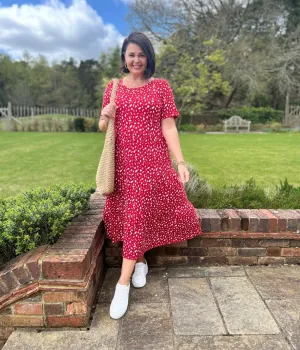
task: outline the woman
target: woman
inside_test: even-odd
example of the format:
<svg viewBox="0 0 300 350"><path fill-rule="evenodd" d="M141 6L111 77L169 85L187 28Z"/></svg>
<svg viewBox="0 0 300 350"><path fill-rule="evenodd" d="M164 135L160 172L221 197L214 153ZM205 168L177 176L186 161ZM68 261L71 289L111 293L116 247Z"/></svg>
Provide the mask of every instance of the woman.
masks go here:
<svg viewBox="0 0 300 350"><path fill-rule="evenodd" d="M110 98L113 82L109 83L104 93L102 110L99 122L100 131L106 131L109 118L113 118L115 110L115 147L116 165L115 188L114 193L107 197L103 213L103 217L107 235L113 242L123 241L123 257L121 275L115 289L115 293L110 306L110 316L115 319L122 317L127 310L131 275L133 286L139 288L145 285L148 268L144 253L154 247L169 244L186 240L201 234L201 228L194 208L188 200L182 183L189 181L189 173L185 165L181 151L175 120L179 114L176 108L171 88L166 80L152 77L155 71L155 55L153 47L149 39L143 33L133 32L125 39L121 49L122 69L127 75L119 81L115 102L111 105ZM178 174L173 168L170 151L178 165Z"/></svg>

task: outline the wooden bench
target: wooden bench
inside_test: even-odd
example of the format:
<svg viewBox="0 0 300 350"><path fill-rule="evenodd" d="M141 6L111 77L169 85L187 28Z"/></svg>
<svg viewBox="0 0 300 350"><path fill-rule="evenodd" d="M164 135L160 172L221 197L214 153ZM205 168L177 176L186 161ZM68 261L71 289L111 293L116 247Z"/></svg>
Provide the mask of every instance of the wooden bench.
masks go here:
<svg viewBox="0 0 300 350"><path fill-rule="evenodd" d="M239 116L232 116L232 117L224 121L223 120L224 128L224 132L228 132L228 128L235 128L235 131L239 131L241 127L242 128L247 128L246 132L250 132L250 127L251 121L243 119Z"/></svg>

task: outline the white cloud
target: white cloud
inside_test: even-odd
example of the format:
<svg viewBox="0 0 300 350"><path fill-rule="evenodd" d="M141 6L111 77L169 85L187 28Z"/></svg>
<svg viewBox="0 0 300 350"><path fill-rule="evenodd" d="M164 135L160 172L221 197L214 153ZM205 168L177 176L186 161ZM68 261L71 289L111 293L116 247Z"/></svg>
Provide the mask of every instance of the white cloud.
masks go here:
<svg viewBox="0 0 300 350"><path fill-rule="evenodd" d="M28 4L19 6L14 4L10 7L0 7L0 49L5 51L15 58L21 57L25 49L34 55L43 54L50 60L55 59L59 60L63 59L67 59L71 56L78 60L82 59L97 58L101 52L105 52L110 47L115 47L118 43L120 46L124 38L112 24L104 24L102 19L92 7L87 4L85 0L73 0L70 6L67 6L58 0L49 0L45 4L37 5Z"/></svg>

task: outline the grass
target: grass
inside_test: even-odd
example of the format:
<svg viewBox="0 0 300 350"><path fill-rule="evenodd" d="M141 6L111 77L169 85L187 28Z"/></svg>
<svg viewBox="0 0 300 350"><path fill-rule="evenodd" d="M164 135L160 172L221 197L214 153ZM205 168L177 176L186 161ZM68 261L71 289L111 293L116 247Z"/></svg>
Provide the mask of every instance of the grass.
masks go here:
<svg viewBox="0 0 300 350"><path fill-rule="evenodd" d="M181 147L185 160L195 166L201 176L215 187L227 184L238 184L252 177L264 188L273 188L286 177L291 184L300 186L299 170L300 166L300 133L271 133L269 134L229 134L225 135L189 134L180 134ZM104 141L104 134L98 133L72 133L0 132L0 197L16 196L26 189L49 185L60 182L91 184L95 185L95 175Z"/></svg>

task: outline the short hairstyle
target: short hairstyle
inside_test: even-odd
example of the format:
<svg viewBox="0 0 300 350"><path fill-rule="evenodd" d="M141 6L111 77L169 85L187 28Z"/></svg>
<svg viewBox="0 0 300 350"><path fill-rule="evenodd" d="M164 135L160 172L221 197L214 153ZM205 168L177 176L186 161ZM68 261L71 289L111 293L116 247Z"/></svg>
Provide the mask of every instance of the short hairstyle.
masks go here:
<svg viewBox="0 0 300 350"><path fill-rule="evenodd" d="M147 79L153 76L153 75L155 71L155 52L152 44L148 37L144 34L140 32L133 32L129 34L129 35L124 41L122 46L121 53L122 66L121 69L124 73L129 73L129 69L125 67L125 54L127 47L129 43L133 43L138 45L141 47L145 54L147 58L147 67L144 73L144 74Z"/></svg>

